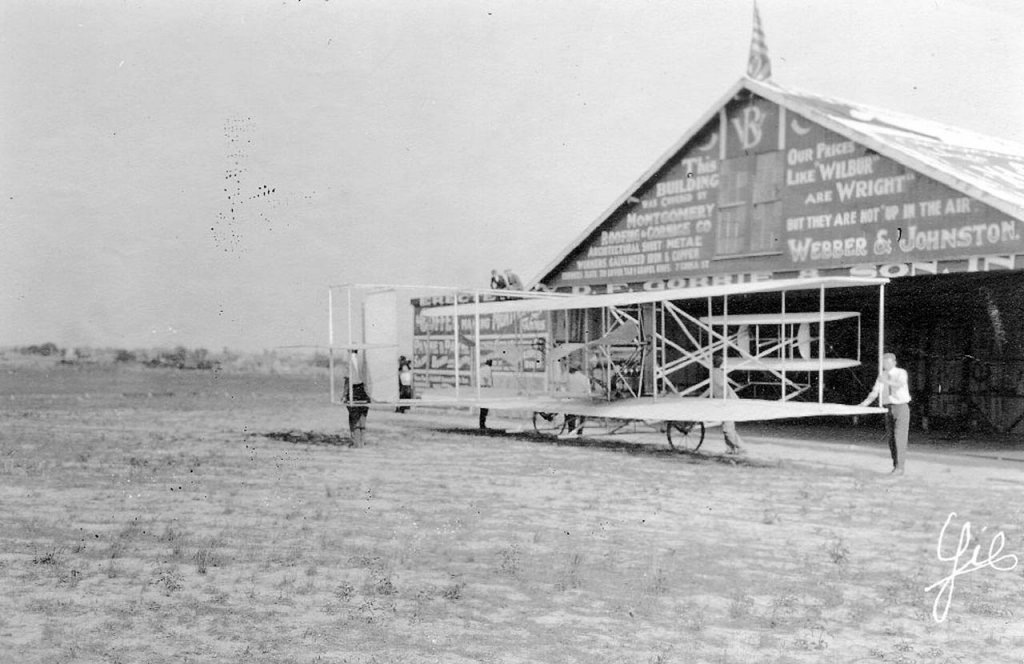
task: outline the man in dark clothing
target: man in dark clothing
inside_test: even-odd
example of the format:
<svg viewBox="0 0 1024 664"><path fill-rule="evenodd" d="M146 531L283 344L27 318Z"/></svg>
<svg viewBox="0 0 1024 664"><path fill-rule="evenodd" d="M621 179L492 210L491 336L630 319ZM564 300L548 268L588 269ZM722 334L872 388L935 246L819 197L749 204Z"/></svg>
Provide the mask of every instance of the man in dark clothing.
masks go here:
<svg viewBox="0 0 1024 664"><path fill-rule="evenodd" d="M349 425L352 438L352 446L359 448L363 447L365 443L365 432L367 415L369 410L368 406L370 399L365 388L365 366L358 350L352 350L350 355L349 376L346 380L345 399L348 404Z"/></svg>
<svg viewBox="0 0 1024 664"><path fill-rule="evenodd" d="M413 376L411 364L405 356L400 356L399 361L399 398L405 400L412 399L414 395L413 384ZM409 410L409 406L397 406L395 412L403 413Z"/></svg>

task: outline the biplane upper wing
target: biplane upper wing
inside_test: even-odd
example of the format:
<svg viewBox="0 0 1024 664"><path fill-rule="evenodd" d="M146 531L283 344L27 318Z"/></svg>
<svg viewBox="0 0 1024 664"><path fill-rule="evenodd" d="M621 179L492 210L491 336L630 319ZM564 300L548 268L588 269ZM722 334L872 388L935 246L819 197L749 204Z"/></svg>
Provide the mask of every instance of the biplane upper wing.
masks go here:
<svg viewBox="0 0 1024 664"><path fill-rule="evenodd" d="M889 282L886 278L837 277L780 279L742 283L674 289L606 294L569 296L561 298L529 298L493 302L471 303L435 307L422 310L421 315L431 317L453 316L456 312L460 315L546 311L555 311L571 309L590 309L667 301L701 299L758 293L868 286L879 286Z"/></svg>
<svg viewBox="0 0 1024 664"><path fill-rule="evenodd" d="M886 412L883 408L812 402L747 399L717 399L697 397L643 397L610 402L599 399L546 397L538 397L435 399L425 398L417 401L420 405L485 408L499 410L553 412L628 420L677 421L755 421L823 416L846 416L876 414Z"/></svg>

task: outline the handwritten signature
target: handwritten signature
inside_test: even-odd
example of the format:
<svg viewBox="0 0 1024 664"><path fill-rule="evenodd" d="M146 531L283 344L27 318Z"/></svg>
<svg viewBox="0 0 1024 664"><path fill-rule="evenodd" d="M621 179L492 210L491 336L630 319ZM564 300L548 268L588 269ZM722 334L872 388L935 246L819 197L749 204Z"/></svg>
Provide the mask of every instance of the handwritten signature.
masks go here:
<svg viewBox="0 0 1024 664"><path fill-rule="evenodd" d="M1019 559L1013 554L1001 554L1005 543L1004 532L998 531L989 542L988 555L985 559L979 559L982 544L976 544L972 550L970 546L973 538L969 521L965 521L961 529L955 552L951 556L943 553L946 534L951 522L956 516L956 512L950 512L940 532L937 548L937 554L940 561L953 563L951 573L925 589L926 593L938 588L938 593L934 601L932 615L936 622L940 623L946 620L952 600L956 578L963 575L988 567L1001 571L1010 571L1016 568ZM970 558L961 559L971 549ZM987 529L983 527L981 533Z"/></svg>

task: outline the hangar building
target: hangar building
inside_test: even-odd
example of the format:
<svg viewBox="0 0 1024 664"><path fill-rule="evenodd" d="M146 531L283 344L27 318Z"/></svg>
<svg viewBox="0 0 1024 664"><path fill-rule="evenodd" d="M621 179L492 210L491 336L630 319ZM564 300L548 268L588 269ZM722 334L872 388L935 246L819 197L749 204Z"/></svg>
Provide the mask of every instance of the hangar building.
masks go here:
<svg viewBox="0 0 1024 664"><path fill-rule="evenodd" d="M739 79L666 153L542 271L531 285L552 290L594 293L671 288L806 276L845 275L890 277L885 306L885 345L910 372L917 427L967 427L1004 432L1024 428L1024 347L1024 147L912 117L784 88L766 80ZM856 404L868 391L877 369L870 359L848 375L827 377L836 400ZM878 301L839 291L837 307L858 309L869 329L878 315ZM866 359L876 356L878 339L863 339ZM767 304L755 300L737 306L756 309Z"/></svg>

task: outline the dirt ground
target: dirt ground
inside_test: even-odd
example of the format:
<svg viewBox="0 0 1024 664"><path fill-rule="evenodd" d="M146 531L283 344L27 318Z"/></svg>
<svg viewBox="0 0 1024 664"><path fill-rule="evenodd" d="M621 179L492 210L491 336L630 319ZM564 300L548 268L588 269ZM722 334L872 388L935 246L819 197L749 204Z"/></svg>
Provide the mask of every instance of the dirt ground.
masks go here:
<svg viewBox="0 0 1024 664"><path fill-rule="evenodd" d="M1007 554L1024 555L1024 458L1013 445L955 447L914 433L907 476L892 479L877 427L741 425L750 453L740 459L724 456L720 433L712 428L700 455L673 453L655 433L559 442L527 433L479 433L474 412L370 412L367 448L349 448L343 408L327 404L325 383L315 378L70 367L46 370L0 368L0 662L334 662L653 663L682 662L1024 662L1024 563L1006 559L957 577L945 621L935 621L937 590L924 590L950 574L954 563L937 559L940 532L953 511L943 550L951 554L967 521L971 530L960 567L977 545L976 560ZM491 413L491 424L512 430L528 420Z"/></svg>

